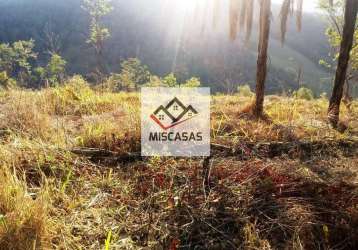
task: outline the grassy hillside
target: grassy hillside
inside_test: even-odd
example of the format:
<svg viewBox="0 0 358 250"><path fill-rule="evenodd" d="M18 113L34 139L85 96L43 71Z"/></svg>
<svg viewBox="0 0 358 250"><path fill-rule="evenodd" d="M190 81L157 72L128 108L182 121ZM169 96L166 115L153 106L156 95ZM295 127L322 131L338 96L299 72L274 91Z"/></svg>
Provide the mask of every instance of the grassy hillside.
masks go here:
<svg viewBox="0 0 358 250"><path fill-rule="evenodd" d="M93 90L78 76L61 87L44 89L40 91L16 90L0 91L0 249L104 249L106 245L112 249L193 249L272 249L356 249L358 245L358 137L358 102L353 102L351 114L343 108L342 118L350 123L346 134L340 134L328 127L325 120L328 101L323 98L310 101L269 95L264 106L270 119L263 121L253 120L242 111L251 101L249 97L220 95L212 97L212 155L211 159L158 157L143 158L139 156L140 142L139 96L135 93L104 93Z"/></svg>

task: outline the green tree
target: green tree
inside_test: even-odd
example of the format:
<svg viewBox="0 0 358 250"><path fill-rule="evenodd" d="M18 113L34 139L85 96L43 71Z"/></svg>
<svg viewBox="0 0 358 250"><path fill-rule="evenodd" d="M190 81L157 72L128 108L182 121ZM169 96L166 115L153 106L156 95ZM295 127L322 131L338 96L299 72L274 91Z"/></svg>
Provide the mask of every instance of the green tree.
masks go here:
<svg viewBox="0 0 358 250"><path fill-rule="evenodd" d="M12 74L13 72L15 61L15 54L13 48L8 44L0 44L0 69L1 71L5 71L8 74Z"/></svg>
<svg viewBox="0 0 358 250"><path fill-rule="evenodd" d="M319 4L319 8L324 12L327 18L327 21L329 21L329 25L326 31L327 36L333 51L333 60L337 60L339 56L339 52L340 46L342 40L342 36L344 21L344 16L345 0L336 0L330 4L331 0L320 0ZM358 70L358 25L356 25L355 28L353 43L350 60L350 68L355 71Z"/></svg>
<svg viewBox="0 0 358 250"><path fill-rule="evenodd" d="M344 21L341 43L340 44L340 50L338 59L338 63L336 73L332 95L330 99L328 111L328 119L331 125L339 130L344 131L346 126L340 127L339 120L340 106L343 94L343 88L346 81L346 76L349 65L350 55L351 51L353 47L353 43L354 35L356 27L356 23L358 8L358 0L346 0L345 4Z"/></svg>
<svg viewBox="0 0 358 250"><path fill-rule="evenodd" d="M116 91L120 90L125 91L130 91L137 90L141 86L148 83L151 79L151 75L149 71L147 66L142 64L140 60L136 58L129 58L121 63L121 68L120 73L112 73L103 84L102 87L103 90L112 91Z"/></svg>
<svg viewBox="0 0 358 250"><path fill-rule="evenodd" d="M344 9L345 7L344 0L335 0L334 3L330 0L320 0L319 5L320 8L326 16L329 23L326 33L327 37L332 49L331 57L332 61L328 62L321 60L320 63L321 64L328 68L333 68L332 66L338 59L340 51L340 47L342 40L344 20ZM350 80L358 80L358 27L356 24L354 35L352 49L350 54L350 58L347 70L347 74L343 91L343 101L349 110L350 108L352 99L350 95Z"/></svg>
<svg viewBox="0 0 358 250"><path fill-rule="evenodd" d="M110 36L109 28L108 30L103 23L103 18L113 10L113 8L111 4L111 0L83 0L83 9L87 12L90 17L90 33L88 38L87 43L91 44L95 51L97 63L96 61L96 72L101 79L103 73L106 73L107 69L103 59L104 43Z"/></svg>
<svg viewBox="0 0 358 250"><path fill-rule="evenodd" d="M50 84L52 85L56 83L61 83L64 77L65 71L66 62L60 55L56 54L52 54L51 58L46 67L46 77Z"/></svg>
<svg viewBox="0 0 358 250"><path fill-rule="evenodd" d="M33 73L32 81L35 82L40 85L43 85L44 81L45 83L46 77L46 69L43 67L39 66L39 67L34 68Z"/></svg>
<svg viewBox="0 0 358 250"><path fill-rule="evenodd" d="M117 78L119 81L119 86L120 90L128 91L132 91L136 89L136 85L133 79L134 79L132 72L124 71L117 75L118 76ZM116 77L116 75L113 76Z"/></svg>
<svg viewBox="0 0 358 250"><path fill-rule="evenodd" d="M130 88L138 89L139 86L144 84L148 82L150 79L150 73L147 66L142 64L140 60L136 58L129 58L121 63L121 71L119 75L120 81L124 83L127 83Z"/></svg>
<svg viewBox="0 0 358 250"><path fill-rule="evenodd" d="M0 44L0 72L4 70L9 77L15 77L23 84L27 78L31 75L31 65L30 61L37 58L37 54L33 51L34 45L34 40L29 40L27 41L18 41L11 44Z"/></svg>

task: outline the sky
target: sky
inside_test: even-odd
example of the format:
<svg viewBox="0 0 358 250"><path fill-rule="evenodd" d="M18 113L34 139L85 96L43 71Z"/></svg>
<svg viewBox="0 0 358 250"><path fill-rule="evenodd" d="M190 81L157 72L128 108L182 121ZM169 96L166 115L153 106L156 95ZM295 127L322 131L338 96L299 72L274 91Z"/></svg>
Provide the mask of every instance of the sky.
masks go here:
<svg viewBox="0 0 358 250"><path fill-rule="evenodd" d="M304 0L303 3L304 12L317 12L317 9L316 8L318 4L319 0ZM272 0L273 3L281 3L284 1L282 0Z"/></svg>

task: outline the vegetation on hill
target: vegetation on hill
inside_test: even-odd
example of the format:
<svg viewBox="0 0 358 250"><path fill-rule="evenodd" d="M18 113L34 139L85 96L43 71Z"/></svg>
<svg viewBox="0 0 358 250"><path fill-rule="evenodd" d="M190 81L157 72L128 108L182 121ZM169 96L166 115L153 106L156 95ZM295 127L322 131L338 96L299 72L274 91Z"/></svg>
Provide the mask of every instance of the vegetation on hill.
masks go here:
<svg viewBox="0 0 358 250"><path fill-rule="evenodd" d="M91 89L90 85L80 77L74 77L62 86L52 87L37 91L11 89L0 91L0 132L1 136L0 153L1 172L0 179L0 249L103 249L110 233L110 239L107 243L111 249L138 249L142 248L171 249L198 247L202 249L256 248L260 249L283 248L305 249L332 248L339 246L343 249L354 249L358 244L357 220L358 216L357 199L357 140L358 102L352 104L353 114L343 107L342 117L351 120L349 128L343 135L332 129L325 123L328 100L324 97L312 100L274 96L267 96L264 107L271 120L263 122L249 119L242 110L253 99L243 87L239 95L218 95L212 97L212 159L208 162L201 159L184 159L165 157L142 158L137 155L140 150L140 136L139 99L137 93L114 93Z"/></svg>
<svg viewBox="0 0 358 250"><path fill-rule="evenodd" d="M181 29L175 20L181 19L181 13L162 8L164 0L152 0L150 6L143 0L133 0L131 1L112 1L113 10L105 16L101 22L111 35L104 41L103 54L107 73L118 73L121 62L129 58L137 58L147 65L153 74L162 77L173 72L182 83L192 76L199 77L204 85L212 87L213 91L232 92L236 90L238 83L249 83L253 89L255 82L255 75L257 43L257 18L253 20L252 38L246 48L241 38L234 43L228 40L228 26L225 17L213 29L211 17L207 18L205 27L203 32L200 17L195 21L188 20L183 28L183 42L177 49L177 40L180 34L174 31ZM19 40L35 40L34 52L38 53L37 66L46 66L52 53L60 54L67 62L67 73L85 75L88 80L95 80L93 73L98 63L95 49L88 43L91 32L88 28L91 24L91 17L82 7L82 0L64 0L56 3L46 0L0 0L0 9L12 15L1 15L0 22L4 25L0 32L0 42L5 43L12 43ZM295 20L288 19L287 37L285 47L281 46L279 14L280 6L272 5L273 16L270 58L271 62L267 82L268 93L281 93L298 89L297 74L301 66L303 71L301 84L312 89L318 95L322 92L331 92L330 70L318 64L320 58L328 61L329 44L324 34L325 24L319 16L311 14L304 14L302 33L296 32ZM226 16L225 8L221 8L220 18ZM37 81L30 86L35 87L40 85ZM258 9L255 8L254 17L258 16ZM306 46L308 40L311 46Z"/></svg>

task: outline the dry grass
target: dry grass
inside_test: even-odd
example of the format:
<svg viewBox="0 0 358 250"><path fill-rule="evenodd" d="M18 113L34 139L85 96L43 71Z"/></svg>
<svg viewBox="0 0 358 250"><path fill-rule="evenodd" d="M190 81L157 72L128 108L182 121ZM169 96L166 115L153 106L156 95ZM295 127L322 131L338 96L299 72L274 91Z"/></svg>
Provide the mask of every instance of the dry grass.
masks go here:
<svg viewBox="0 0 358 250"><path fill-rule="evenodd" d="M137 94L115 93L102 93L94 91L81 79L76 77L64 86L37 91L10 90L0 93L0 141L0 249L103 249L110 231L111 238L107 243L113 249L315 249L355 249L358 245L358 173L356 168L358 161L356 148L345 150L337 140L356 140L357 134L358 103L354 101L351 113L344 109L342 117L349 122L350 127L345 134L340 134L326 125L327 99L308 101L275 96L266 98L265 109L270 120L258 121L244 115L242 111L252 100L248 97L215 95L212 102L212 143L241 148L240 155L215 155L208 164L200 159L160 158L148 158L129 163L120 163L108 165L71 154L72 148L85 147L105 149L118 154L140 151L140 139L139 98ZM279 142L316 141L337 141L337 146L328 150L315 152L304 157L283 153L275 157L263 157L244 145L273 141Z"/></svg>
<svg viewBox="0 0 358 250"><path fill-rule="evenodd" d="M35 198L33 194L29 193L25 184L10 173L10 169L1 169L0 174L0 249L45 249L49 247L49 226L47 220L47 210L48 202L46 199L44 194L37 194Z"/></svg>

